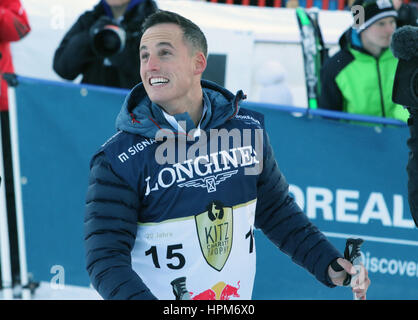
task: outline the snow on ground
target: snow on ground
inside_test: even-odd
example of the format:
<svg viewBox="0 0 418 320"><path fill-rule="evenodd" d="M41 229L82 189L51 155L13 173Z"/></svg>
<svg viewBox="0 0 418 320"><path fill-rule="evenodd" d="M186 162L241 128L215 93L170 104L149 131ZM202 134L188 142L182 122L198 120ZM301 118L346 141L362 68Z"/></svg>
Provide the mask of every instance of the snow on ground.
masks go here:
<svg viewBox="0 0 418 320"><path fill-rule="evenodd" d="M83 287L77 286L67 285L60 287L55 287L48 282L41 282L39 286L35 291L32 297L32 300L102 300L101 296L94 289L87 287ZM3 294L0 290L0 300L3 300Z"/></svg>

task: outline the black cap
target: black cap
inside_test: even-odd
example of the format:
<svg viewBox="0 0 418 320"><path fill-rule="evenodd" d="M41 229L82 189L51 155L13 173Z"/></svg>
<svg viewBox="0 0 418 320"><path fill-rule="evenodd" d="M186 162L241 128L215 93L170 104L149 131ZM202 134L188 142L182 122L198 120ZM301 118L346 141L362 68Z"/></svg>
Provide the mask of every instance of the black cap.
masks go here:
<svg viewBox="0 0 418 320"><path fill-rule="evenodd" d="M352 12L355 18L363 18L359 15L354 15L355 11L355 6L361 6L364 10L364 23L360 24L357 29L359 33L363 31L376 22L381 19L388 17L397 17L398 15L395 9L391 0L356 0L352 6ZM354 21L357 23L358 25L358 21Z"/></svg>

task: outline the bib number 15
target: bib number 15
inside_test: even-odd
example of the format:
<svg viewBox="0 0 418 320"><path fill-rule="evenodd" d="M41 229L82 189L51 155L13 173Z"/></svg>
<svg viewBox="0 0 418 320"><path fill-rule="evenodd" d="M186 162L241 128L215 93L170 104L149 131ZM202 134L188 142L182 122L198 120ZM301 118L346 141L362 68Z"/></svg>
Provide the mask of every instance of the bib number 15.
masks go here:
<svg viewBox="0 0 418 320"><path fill-rule="evenodd" d="M183 268L186 262L184 255L177 251L182 249L182 244L173 244L175 245L171 245L167 246L166 255L166 259L169 260L176 259L171 262L166 264L169 269L175 269L175 270ZM156 268L161 268L158 255L157 248L156 246L151 246L145 253L146 256L151 255L153 263Z"/></svg>

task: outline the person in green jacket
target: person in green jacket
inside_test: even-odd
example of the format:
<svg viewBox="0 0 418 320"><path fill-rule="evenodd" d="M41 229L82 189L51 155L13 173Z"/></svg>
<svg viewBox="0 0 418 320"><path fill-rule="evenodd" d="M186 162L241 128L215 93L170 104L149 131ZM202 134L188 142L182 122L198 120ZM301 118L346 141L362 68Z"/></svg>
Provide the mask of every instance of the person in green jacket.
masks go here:
<svg viewBox="0 0 418 320"><path fill-rule="evenodd" d="M341 36L339 43L341 50L326 61L321 71L321 92L318 104L319 108L357 114L383 117L407 121L409 114L407 110L392 101L392 89L398 60L394 57L389 47L392 35L396 28L396 21L397 13L393 6L391 0L356 0L352 6L360 6L365 10L356 17L360 19Z"/></svg>

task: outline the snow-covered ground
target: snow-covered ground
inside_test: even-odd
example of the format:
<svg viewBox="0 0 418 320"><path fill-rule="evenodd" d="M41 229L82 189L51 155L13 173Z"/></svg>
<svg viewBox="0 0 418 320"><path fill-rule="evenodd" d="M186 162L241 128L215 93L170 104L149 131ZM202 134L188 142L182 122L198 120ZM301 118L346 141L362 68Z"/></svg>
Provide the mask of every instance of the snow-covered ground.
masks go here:
<svg viewBox="0 0 418 320"><path fill-rule="evenodd" d="M52 285L48 282L41 282L39 286L35 291L32 297L32 300L102 300L101 296L92 288L76 286L66 285L61 287L57 287ZM0 291L0 300L4 300L4 295L2 291Z"/></svg>

